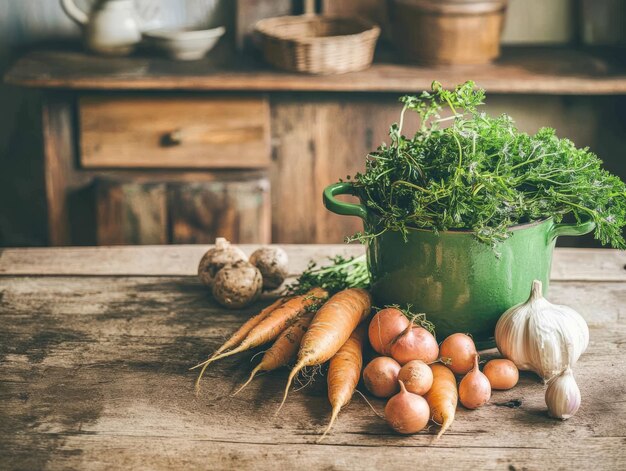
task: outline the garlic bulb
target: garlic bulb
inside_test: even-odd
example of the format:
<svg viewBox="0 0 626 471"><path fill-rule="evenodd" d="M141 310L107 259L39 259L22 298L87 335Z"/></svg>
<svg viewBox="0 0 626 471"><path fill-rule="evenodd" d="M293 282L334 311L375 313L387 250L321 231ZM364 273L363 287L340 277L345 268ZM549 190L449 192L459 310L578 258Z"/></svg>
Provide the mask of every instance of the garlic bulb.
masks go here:
<svg viewBox="0 0 626 471"><path fill-rule="evenodd" d="M567 367L572 367L588 346L589 338L588 326L580 314L566 306L550 304L542 295L542 285L540 281L534 280L529 299L524 303L511 308L503 314L496 325L495 338L498 349L507 358L513 361L520 370L534 371L546 381L560 373Z"/></svg>
<svg viewBox="0 0 626 471"><path fill-rule="evenodd" d="M581 396L580 391L574 378L571 369L568 367L559 375L549 381L545 396L545 400L548 407L548 412L551 417L562 419L567 419L575 415L581 404Z"/></svg>

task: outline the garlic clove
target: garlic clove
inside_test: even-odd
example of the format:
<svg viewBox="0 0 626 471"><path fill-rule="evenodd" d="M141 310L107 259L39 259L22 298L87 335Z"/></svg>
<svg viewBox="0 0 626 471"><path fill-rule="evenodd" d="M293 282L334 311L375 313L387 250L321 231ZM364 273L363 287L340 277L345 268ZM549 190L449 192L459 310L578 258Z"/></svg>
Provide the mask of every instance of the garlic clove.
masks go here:
<svg viewBox="0 0 626 471"><path fill-rule="evenodd" d="M551 417L565 420L575 415L579 408L581 403L581 394L573 375L572 370L568 367L560 374L549 381L545 396L545 400L548 407L548 412Z"/></svg>
<svg viewBox="0 0 626 471"><path fill-rule="evenodd" d="M502 355L513 361L520 370L534 371L546 381L563 371L567 367L572 367L588 346L589 338L588 326L582 316L569 307L552 304L542 296L542 282L534 280L530 296L526 302L511 308L503 314L496 325L495 334L496 343Z"/></svg>

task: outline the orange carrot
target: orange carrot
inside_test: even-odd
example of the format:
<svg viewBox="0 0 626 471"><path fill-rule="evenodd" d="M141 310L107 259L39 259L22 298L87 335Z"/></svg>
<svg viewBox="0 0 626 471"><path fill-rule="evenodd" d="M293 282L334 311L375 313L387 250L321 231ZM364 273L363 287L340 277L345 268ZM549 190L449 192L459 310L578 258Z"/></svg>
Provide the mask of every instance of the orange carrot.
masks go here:
<svg viewBox="0 0 626 471"><path fill-rule="evenodd" d="M458 394L455 376L449 368L441 364L435 363L430 366L433 373L433 382L430 390L424 397L427 401L430 407L432 420L442 426L436 438L440 438L443 433L447 430L454 420L458 399Z"/></svg>
<svg viewBox="0 0 626 471"><path fill-rule="evenodd" d="M259 324L263 319L287 300L287 298L279 298L273 303L265 308L258 314L252 317L247 321L220 347L212 354L210 358L214 358L224 351L238 346L251 330Z"/></svg>
<svg viewBox="0 0 626 471"><path fill-rule="evenodd" d="M349 338L334 356L330 359L329 368L327 374L328 398L332 408L331 419L328 426L318 441L322 440L332 427L342 407L348 405L356 389L360 377L363 360L362 354L363 346L363 340L366 334L367 323L361 323L353 332Z"/></svg>
<svg viewBox="0 0 626 471"><path fill-rule="evenodd" d="M198 389L200 381L208 365L217 360L239 353L275 340L280 334L293 320L315 304L328 298L328 294L323 288L313 288L304 295L293 297L271 312L254 327L237 347L207 360L191 368L192 369L203 367L196 382L196 390Z"/></svg>
<svg viewBox="0 0 626 471"><path fill-rule="evenodd" d="M296 322L282 332L271 347L264 354L261 361L252 371L248 379L233 395L237 394L248 385L259 371L271 371L286 365L295 359L302 338L315 314L315 312L307 312L298 318Z"/></svg>
<svg viewBox="0 0 626 471"><path fill-rule="evenodd" d="M289 389L295 377L304 367L318 365L332 358L348 339L359 323L367 317L371 308L371 296L366 290L358 288L349 288L335 294L319 309L302 340L298 355L297 363L290 373L282 401L278 410L279 412L287 397Z"/></svg>

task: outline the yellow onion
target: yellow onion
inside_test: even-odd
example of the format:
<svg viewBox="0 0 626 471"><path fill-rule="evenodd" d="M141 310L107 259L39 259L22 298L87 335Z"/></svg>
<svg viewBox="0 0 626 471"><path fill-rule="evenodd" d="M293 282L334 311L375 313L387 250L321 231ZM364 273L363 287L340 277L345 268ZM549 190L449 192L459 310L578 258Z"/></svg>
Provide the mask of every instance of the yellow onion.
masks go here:
<svg viewBox="0 0 626 471"><path fill-rule="evenodd" d="M459 399L465 408L476 409L488 402L491 396L491 386L487 377L479 370L478 357L477 353L474 357L474 367L465 376L461 381L459 385Z"/></svg>
<svg viewBox="0 0 626 471"><path fill-rule="evenodd" d="M390 398L385 407L385 418L389 425L397 432L403 434L411 434L419 432L427 425L430 418L430 409L426 400L420 396L407 391L403 382L400 380L400 392L391 398Z"/></svg>

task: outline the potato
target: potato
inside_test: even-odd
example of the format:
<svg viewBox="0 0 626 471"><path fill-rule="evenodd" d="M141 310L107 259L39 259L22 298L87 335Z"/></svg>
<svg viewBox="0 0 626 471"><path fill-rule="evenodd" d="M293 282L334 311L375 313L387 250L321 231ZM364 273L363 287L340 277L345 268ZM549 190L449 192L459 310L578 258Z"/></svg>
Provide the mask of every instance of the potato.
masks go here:
<svg viewBox="0 0 626 471"><path fill-rule="evenodd" d="M247 261L246 255L237 247L231 245L229 241L224 238L217 238L215 246L207 251L202 258L198 267L198 276L201 282L206 286L211 288L216 275L225 265L232 265L240 261Z"/></svg>
<svg viewBox="0 0 626 471"><path fill-rule="evenodd" d="M246 307L252 303L258 298L262 291L262 276L260 271L253 265L245 261L239 261L232 265L227 265L217 272L212 285L212 293L215 300L223 306L229 309L234 309Z"/></svg>
<svg viewBox="0 0 626 471"><path fill-rule="evenodd" d="M249 261L259 269L263 278L263 287L266 289L274 289L279 287L288 275L288 257L285 251L279 247L263 247L252 253Z"/></svg>

